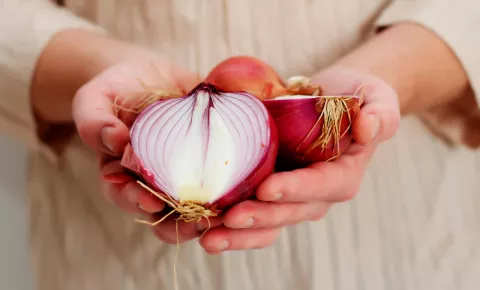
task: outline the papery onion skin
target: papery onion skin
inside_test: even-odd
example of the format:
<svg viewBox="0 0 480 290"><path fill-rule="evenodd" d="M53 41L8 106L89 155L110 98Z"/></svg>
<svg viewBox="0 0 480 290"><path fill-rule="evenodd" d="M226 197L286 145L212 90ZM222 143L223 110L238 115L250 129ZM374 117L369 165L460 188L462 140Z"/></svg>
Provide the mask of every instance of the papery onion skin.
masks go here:
<svg viewBox="0 0 480 290"><path fill-rule="evenodd" d="M277 130L275 123L267 109L266 111L268 118L267 124L270 136L268 144L262 144L265 151L262 157L246 178L245 178L232 189L213 202L201 204L205 208L219 213L240 202L249 199L255 194L255 190L265 178L267 178L274 171L279 145ZM168 193L162 192L159 188L155 186L155 182L154 175L145 168L142 161L135 153L134 149L131 144L127 144L120 164L134 173L153 190L161 194L169 199L174 197L169 197ZM187 98L193 94L198 90L210 90L214 94L220 94L225 93L214 85L206 83L201 83L187 95L181 98ZM156 105L168 100L161 100L147 107L143 112L144 113ZM239 96L244 96L254 98L254 95L249 95L245 92L235 93ZM262 102L258 103L263 106ZM142 115L140 114L137 119Z"/></svg>
<svg viewBox="0 0 480 290"><path fill-rule="evenodd" d="M275 70L268 64L254 57L248 56L233 56L221 62L214 67L204 81L213 84L221 88L225 91L232 92L237 92L244 91L253 95L262 100L269 99L277 96L284 95L288 92L286 86Z"/></svg>
<svg viewBox="0 0 480 290"><path fill-rule="evenodd" d="M326 97L321 96L313 98L306 98L282 100L271 100L263 101L275 121L277 127L279 139L279 149L277 165L277 170L281 171L286 170L292 170L305 167L314 163L331 160L341 155L352 142L351 126L357 113L360 109L361 100L358 96L346 97L334 97L337 98L343 98L348 109L342 114L339 126L340 138L336 139L335 136L331 136L326 142L325 146L312 147L322 134L322 128L324 124L324 116L320 117L323 106L319 106L319 102L325 104Z"/></svg>

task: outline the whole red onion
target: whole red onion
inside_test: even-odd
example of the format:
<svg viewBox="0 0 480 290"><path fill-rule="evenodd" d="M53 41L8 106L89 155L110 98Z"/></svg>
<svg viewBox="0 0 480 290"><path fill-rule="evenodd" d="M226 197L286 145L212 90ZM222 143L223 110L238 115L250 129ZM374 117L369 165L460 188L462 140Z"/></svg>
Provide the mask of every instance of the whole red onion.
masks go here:
<svg viewBox="0 0 480 290"><path fill-rule="evenodd" d="M271 98L275 96L285 95L288 90L282 80L271 66L260 60L254 57L248 56L233 56L217 64L210 72L205 81L220 87L224 90L232 92L245 91L263 100Z"/></svg>

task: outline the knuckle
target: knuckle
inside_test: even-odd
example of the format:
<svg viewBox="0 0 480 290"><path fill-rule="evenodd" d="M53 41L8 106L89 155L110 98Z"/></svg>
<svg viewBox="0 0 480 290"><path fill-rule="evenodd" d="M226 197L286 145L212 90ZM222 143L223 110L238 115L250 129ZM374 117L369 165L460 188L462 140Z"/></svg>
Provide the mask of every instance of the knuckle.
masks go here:
<svg viewBox="0 0 480 290"><path fill-rule="evenodd" d="M393 107L386 111L387 115L387 118L389 125L395 128L400 122L401 116L399 109L397 107Z"/></svg>
<svg viewBox="0 0 480 290"><path fill-rule="evenodd" d="M314 205L313 205L311 210L307 211L306 210L307 214L306 220L315 221L321 220L326 214L328 210L329 206L329 204L327 203L319 203Z"/></svg>
<svg viewBox="0 0 480 290"><path fill-rule="evenodd" d="M258 249L262 249L270 246L274 243L272 242L264 242L264 243L256 245L253 246L248 249L254 249L252 250Z"/></svg>
<svg viewBox="0 0 480 290"><path fill-rule="evenodd" d="M340 197L340 202L347 201L354 199L357 195L359 191L359 186L355 186L346 190L344 194Z"/></svg>
<svg viewBox="0 0 480 290"><path fill-rule="evenodd" d="M270 237L263 239L261 239L256 243L252 245L249 245L245 248L248 249L261 249L272 246L275 242L278 236L278 234L274 234Z"/></svg>
<svg viewBox="0 0 480 290"><path fill-rule="evenodd" d="M272 227L277 226L279 226L286 223L292 214L285 210L273 210L270 214L266 216L262 219L261 223L266 224L268 223L268 226Z"/></svg>
<svg viewBox="0 0 480 290"><path fill-rule="evenodd" d="M77 131L82 141L87 145L91 146L95 146L95 143L91 140L95 140L93 133L95 128L95 124L87 120L79 120L76 124Z"/></svg>
<svg viewBox="0 0 480 290"><path fill-rule="evenodd" d="M396 107L390 107L385 109L383 112L383 125L384 127L382 131L383 131L383 140L387 140L393 137L396 133L399 128L400 124L401 116L399 109Z"/></svg>
<svg viewBox="0 0 480 290"><path fill-rule="evenodd" d="M244 211L252 212L253 211L257 208L258 204L258 202L254 200L245 200L236 206L235 209L243 212Z"/></svg>
<svg viewBox="0 0 480 290"><path fill-rule="evenodd" d="M312 214L311 215L309 219L311 221L318 221L324 218L326 214L327 211L325 210L318 210L318 211Z"/></svg>
<svg viewBox="0 0 480 290"><path fill-rule="evenodd" d="M304 173L303 171L299 171L295 172L291 171L292 172L280 172L275 174L276 179L274 180L278 183L282 185L282 192L281 192L283 195L282 199L288 199L294 194L299 191L299 189L302 185L302 181L305 177L304 178Z"/></svg>

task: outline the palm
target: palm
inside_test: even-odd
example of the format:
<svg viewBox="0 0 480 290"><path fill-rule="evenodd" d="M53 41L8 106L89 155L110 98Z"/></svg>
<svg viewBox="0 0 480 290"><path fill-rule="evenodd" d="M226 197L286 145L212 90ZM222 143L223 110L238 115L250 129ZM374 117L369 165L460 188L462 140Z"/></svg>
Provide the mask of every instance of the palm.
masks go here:
<svg viewBox="0 0 480 290"><path fill-rule="evenodd" d="M312 173L318 175L333 175L331 180L344 185L343 189L336 191L344 193L332 196L333 200L347 200L353 197L358 190L365 170L378 144L392 137L398 128L400 115L397 95L391 87L379 78L368 74L341 68L328 70L315 76L314 81L324 89L325 94L334 95L352 95L360 89L364 98L364 105L352 128L354 141L340 157L332 162L325 163L323 162L312 165L309 169L315 169ZM335 176L332 172L336 172Z"/></svg>
<svg viewBox="0 0 480 290"><path fill-rule="evenodd" d="M354 141L340 157L332 161L316 163L306 168L272 174L261 184L257 191L257 200L251 200L240 203L229 210L224 217L224 223L227 228L217 228L210 231L203 237L201 243L210 252L219 252L226 249L217 247L224 241L228 241L228 250L265 247L273 243L278 235L281 227L291 225L310 220L317 220L323 217L333 203L345 201L354 197L359 187L369 161L379 143L393 137L398 127L400 117L397 96L391 87L381 80L373 76L341 68L327 70L313 77L313 81L322 87L326 95L351 95L361 87L363 89L364 103L353 124L352 130ZM249 245L244 241L249 240Z"/></svg>
<svg viewBox="0 0 480 290"><path fill-rule="evenodd" d="M99 153L101 175L106 182L103 191L107 199L126 211L148 215L162 210L164 204L137 184L135 178L131 176L121 164L121 159L125 147L130 140L129 129L138 113L152 101L167 97L177 97L189 91L198 81L198 75L188 71L180 69L162 59L149 59L145 61L124 62L110 68L83 86L76 94L73 106L74 118L83 141ZM170 241L172 235L168 235L170 221L166 221L159 230L164 240Z"/></svg>

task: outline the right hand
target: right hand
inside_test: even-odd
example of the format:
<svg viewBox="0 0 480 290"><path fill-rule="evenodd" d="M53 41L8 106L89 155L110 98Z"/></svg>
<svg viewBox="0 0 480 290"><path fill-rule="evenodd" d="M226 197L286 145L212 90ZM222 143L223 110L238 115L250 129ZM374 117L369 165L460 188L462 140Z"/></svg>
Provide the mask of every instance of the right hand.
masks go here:
<svg viewBox="0 0 480 290"><path fill-rule="evenodd" d="M117 114L115 110L115 104L124 104L127 100L129 105L140 101L145 94L146 88L165 90L177 90L183 93L190 91L199 80L198 75L176 67L162 58L146 59L139 58L138 61L125 61L112 66L95 77L78 90L73 100L73 117L79 133L84 143L99 153L100 169L103 185L102 191L107 199L122 209L127 212L144 214L153 220L152 214L162 211L164 204L157 198L138 185L133 177L127 174L126 170L120 164L124 149L130 140L129 127L133 124L136 114L129 112L121 111ZM169 243L177 243L175 220L167 219L154 229L157 236L162 240ZM179 231L180 242L195 238L208 226L203 220L201 223L180 224ZM213 226L222 223L211 220Z"/></svg>

